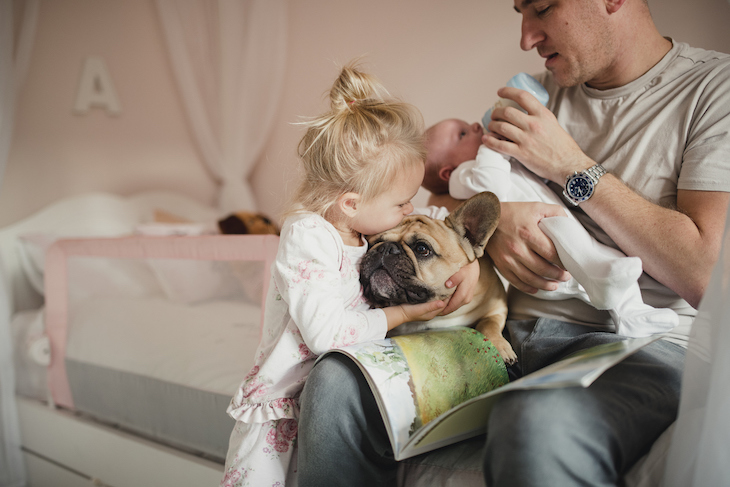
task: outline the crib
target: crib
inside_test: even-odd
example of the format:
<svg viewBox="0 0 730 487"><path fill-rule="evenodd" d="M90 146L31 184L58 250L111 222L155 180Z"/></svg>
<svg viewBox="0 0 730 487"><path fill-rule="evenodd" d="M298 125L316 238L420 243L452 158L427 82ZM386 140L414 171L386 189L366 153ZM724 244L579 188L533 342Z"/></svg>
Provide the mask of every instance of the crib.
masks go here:
<svg viewBox="0 0 730 487"><path fill-rule="evenodd" d="M210 232L210 222L219 216L214 211L178 195L146 193L128 199L106 194L83 195L58 203L0 233L7 283L13 291L13 328L19 413L24 452L31 485L59 485L59 478L71 485L188 485L217 485L222 476L223 462L233 421L224 413L231 396L251 366L260 333L262 301L268 282L268 271L279 241L276 235L221 235ZM154 210L160 209L182 216L200 224L161 224L149 221Z"/></svg>

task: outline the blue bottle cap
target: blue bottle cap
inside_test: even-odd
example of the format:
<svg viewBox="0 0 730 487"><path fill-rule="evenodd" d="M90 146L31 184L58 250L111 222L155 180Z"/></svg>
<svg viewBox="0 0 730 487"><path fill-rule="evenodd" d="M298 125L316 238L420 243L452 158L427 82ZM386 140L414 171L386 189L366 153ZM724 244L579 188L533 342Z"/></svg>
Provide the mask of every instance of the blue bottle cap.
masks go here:
<svg viewBox="0 0 730 487"><path fill-rule="evenodd" d="M527 91L533 95L544 107L550 98L546 90L542 85L542 84L529 74L523 72L517 74L507 82L507 86L513 87Z"/></svg>
<svg viewBox="0 0 730 487"><path fill-rule="evenodd" d="M527 91L533 95L544 107L550 98L546 90L539 81L527 73L521 72L511 78L506 85L509 87L513 87ZM494 107L490 107L482 118L482 124L485 129L491 120L491 114Z"/></svg>

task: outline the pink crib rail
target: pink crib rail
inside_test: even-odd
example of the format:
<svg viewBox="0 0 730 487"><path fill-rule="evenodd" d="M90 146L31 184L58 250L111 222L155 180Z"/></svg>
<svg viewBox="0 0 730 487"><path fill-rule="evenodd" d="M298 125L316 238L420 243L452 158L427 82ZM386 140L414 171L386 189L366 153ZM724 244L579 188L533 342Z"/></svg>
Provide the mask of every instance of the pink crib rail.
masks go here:
<svg viewBox="0 0 730 487"><path fill-rule="evenodd" d="M47 252L45 264L46 330L51 343L51 362L48 368L48 383L54 402L58 405L70 408L74 407L65 365L65 359L68 331L68 276L67 259L77 256L131 259L174 259L240 261L264 261L262 300L262 311L268 290L271 264L275 258L278 246L278 237L274 235L211 235L207 236L162 237L137 237L60 240L54 243Z"/></svg>

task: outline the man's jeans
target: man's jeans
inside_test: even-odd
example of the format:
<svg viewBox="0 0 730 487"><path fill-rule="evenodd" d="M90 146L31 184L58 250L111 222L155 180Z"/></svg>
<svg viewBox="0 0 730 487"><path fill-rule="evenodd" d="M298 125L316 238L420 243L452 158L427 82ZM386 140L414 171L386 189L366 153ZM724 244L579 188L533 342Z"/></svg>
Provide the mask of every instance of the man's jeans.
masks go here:
<svg viewBox="0 0 730 487"><path fill-rule="evenodd" d="M533 485L548 486L593 485L616 485L620 479L674 420L677 414L684 357L684 348L659 339L607 371L588 388L518 391L507 393L496 403L491 414L487 432L477 445L483 444L483 473L488 487ZM397 466L376 403L359 369L346 357L334 353L317 364L308 378L302 395L299 429L299 486L357 486L396 485ZM513 378L528 374L578 350L623 339L613 333L597 332L588 327L554 320L541 319L536 321L509 321L506 328L520 362L509 371ZM417 462L422 457L442 456L458 470L460 456L449 451L460 448L458 444L406 461Z"/></svg>

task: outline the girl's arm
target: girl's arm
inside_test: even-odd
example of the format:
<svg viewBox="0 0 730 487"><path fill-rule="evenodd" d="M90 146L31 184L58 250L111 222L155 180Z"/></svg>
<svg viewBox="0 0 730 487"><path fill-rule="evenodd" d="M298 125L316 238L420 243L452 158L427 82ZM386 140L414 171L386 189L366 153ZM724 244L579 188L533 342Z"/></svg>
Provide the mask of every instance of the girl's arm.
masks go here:
<svg viewBox="0 0 730 487"><path fill-rule="evenodd" d="M305 218L285 227L282 232L278 251L272 274L281 303L286 305L289 316L296 325L306 346L315 354L320 354L332 348L360 342L384 338L388 330L388 321L382 309L367 309L362 302L360 287L355 266L350 263L342 262L343 248L341 240L323 219Z"/></svg>

